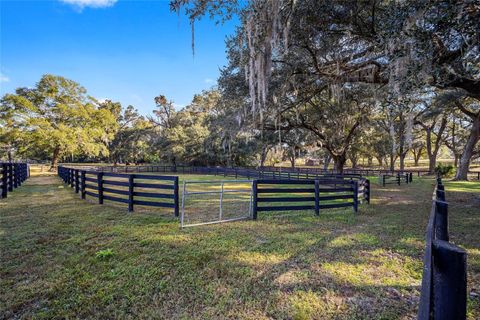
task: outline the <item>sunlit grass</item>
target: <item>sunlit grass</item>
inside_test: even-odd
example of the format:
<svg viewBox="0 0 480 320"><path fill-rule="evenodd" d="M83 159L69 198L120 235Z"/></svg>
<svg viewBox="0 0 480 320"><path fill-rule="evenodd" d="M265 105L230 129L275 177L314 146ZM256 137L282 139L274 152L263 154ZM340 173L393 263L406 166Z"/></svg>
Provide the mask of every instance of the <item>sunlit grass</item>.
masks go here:
<svg viewBox="0 0 480 320"><path fill-rule="evenodd" d="M289 212L268 212L260 214L258 221L244 221L182 230L172 212L149 208L128 214L124 206L99 205L92 201L84 201L69 188L64 188L57 177L40 176L32 179L0 203L0 314L6 318L43 318L226 319L397 319L414 318L417 311L425 231L434 183L431 179L417 180L411 185L373 187L371 205L362 204L356 216L351 208L321 211L320 217L315 217L312 210ZM466 248L469 254L469 294L480 286L480 227L480 211L476 192L450 192L447 182L447 197L450 203L450 230L452 241ZM469 319L477 319L480 315L480 305L472 295L469 300ZM188 175L180 179L220 180L224 177Z"/></svg>

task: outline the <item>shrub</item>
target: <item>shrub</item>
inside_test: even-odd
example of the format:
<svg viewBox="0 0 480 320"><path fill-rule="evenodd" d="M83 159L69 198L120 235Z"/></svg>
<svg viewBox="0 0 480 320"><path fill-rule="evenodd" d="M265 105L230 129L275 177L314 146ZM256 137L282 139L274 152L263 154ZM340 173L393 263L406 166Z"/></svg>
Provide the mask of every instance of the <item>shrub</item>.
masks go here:
<svg viewBox="0 0 480 320"><path fill-rule="evenodd" d="M453 171L453 166L451 165L445 165L440 163L440 164L437 165L435 169L435 173L441 177L447 177L452 175Z"/></svg>

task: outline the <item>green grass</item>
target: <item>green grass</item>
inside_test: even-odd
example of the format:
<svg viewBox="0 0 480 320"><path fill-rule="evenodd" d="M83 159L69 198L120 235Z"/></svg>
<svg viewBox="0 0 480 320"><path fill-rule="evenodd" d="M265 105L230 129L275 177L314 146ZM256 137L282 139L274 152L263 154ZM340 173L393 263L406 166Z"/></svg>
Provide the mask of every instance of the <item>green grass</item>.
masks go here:
<svg viewBox="0 0 480 320"><path fill-rule="evenodd" d="M430 209L434 180L421 179L410 185L381 187L374 184L371 205L361 205L359 214L355 216L351 209L324 210L318 218L311 212L294 212L286 214L260 213L258 221L245 221L180 230L178 221L167 210L144 210L128 215L124 206L99 205L81 199L54 176L31 177L27 183L0 202L0 318L33 318L222 319L402 319L414 317L417 311L422 268L424 233ZM450 232L452 241L468 249L469 279L469 319L480 318L480 302L472 293L479 293L480 279L480 187L479 183L462 183L446 182L447 199L450 203ZM216 177L193 176L181 178L212 180Z"/></svg>

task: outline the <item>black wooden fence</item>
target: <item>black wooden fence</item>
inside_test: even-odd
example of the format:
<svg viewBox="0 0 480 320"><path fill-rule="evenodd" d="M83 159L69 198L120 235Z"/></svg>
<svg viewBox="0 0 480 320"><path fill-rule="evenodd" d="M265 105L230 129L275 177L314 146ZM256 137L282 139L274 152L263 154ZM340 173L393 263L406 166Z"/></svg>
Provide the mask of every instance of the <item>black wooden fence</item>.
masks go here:
<svg viewBox="0 0 480 320"><path fill-rule="evenodd" d="M461 320L466 318L466 304L467 298L466 294L467 274L466 268L467 264L466 260L467 256L466 251L455 245L449 243L448 224L448 204L445 200L445 189L439 177L433 196L433 200L432 207L426 232L426 243L420 303L418 317L419 320L432 320L455 319Z"/></svg>
<svg viewBox="0 0 480 320"><path fill-rule="evenodd" d="M147 166L106 166L92 167L96 170L106 172L122 172L126 173L131 172L155 172L191 174L203 174L237 178L242 177L249 179L324 179L326 178L341 179L347 178L352 179L358 179L363 176L359 174L337 174L329 172L316 171L312 170L288 170L288 168L282 171L258 168L235 168L213 167L187 166L161 166L155 165Z"/></svg>
<svg viewBox="0 0 480 320"><path fill-rule="evenodd" d="M359 181L339 179L309 180L305 179L293 180L258 179L253 181L253 220L257 219L258 212L267 211L283 211L306 210L314 210L316 215L319 215L322 209L352 207L356 214L358 211L358 205L362 198L369 204L370 198L370 186L368 178Z"/></svg>
<svg viewBox="0 0 480 320"><path fill-rule="evenodd" d="M130 212L134 211L134 206L142 206L172 208L174 212L175 216L179 216L179 208L178 177L140 174L116 173L87 170L76 168L71 168L58 166L58 174L64 181L67 184L74 188L75 192L81 194L81 198L84 199L88 196L97 198L99 204L103 204L104 200L123 203L127 204Z"/></svg>
<svg viewBox="0 0 480 320"><path fill-rule="evenodd" d="M388 174L384 174L380 175L381 183L384 187L388 184L394 184L401 185L402 182L408 184L413 182L413 177L412 173L398 173L394 175Z"/></svg>
<svg viewBox="0 0 480 320"><path fill-rule="evenodd" d="M0 182L1 198L7 198L8 192L12 192L16 188L20 186L29 176L29 171L27 163L0 163L0 176L1 178Z"/></svg>

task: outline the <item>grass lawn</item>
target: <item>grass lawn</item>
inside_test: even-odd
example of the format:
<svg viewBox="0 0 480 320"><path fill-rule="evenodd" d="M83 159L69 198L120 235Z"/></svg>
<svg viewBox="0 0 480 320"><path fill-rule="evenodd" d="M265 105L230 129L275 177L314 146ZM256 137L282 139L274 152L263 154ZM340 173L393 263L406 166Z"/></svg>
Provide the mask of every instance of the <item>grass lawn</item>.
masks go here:
<svg viewBox="0 0 480 320"><path fill-rule="evenodd" d="M180 230L178 220L168 211L143 210L128 215L124 206L99 205L83 200L69 188L64 187L59 178L43 174L32 178L0 202L0 318L29 318L226 319L415 319L418 305L424 243L424 233L430 209L434 180L414 178L414 184L383 187L373 184L372 204L360 206L360 212L356 217L350 209L324 210L318 218L311 212L293 212L289 214L259 213L259 221L245 221ZM450 240L468 250L469 319L480 319L480 183L446 182L446 189L450 212ZM197 179L219 179L214 177L196 176Z"/></svg>

